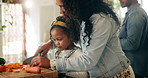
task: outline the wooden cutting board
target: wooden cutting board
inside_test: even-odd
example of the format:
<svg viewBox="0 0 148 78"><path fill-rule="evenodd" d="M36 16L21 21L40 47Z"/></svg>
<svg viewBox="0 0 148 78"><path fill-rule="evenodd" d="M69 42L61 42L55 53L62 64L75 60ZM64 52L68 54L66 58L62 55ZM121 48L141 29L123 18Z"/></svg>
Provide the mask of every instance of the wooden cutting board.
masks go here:
<svg viewBox="0 0 148 78"><path fill-rule="evenodd" d="M53 71L49 69L41 68L41 73L37 74L31 73L26 73L25 70L20 69L19 68L20 72L6 72L8 71L4 72L0 72L0 78L58 78L58 71ZM12 69L15 70L19 70L17 69Z"/></svg>

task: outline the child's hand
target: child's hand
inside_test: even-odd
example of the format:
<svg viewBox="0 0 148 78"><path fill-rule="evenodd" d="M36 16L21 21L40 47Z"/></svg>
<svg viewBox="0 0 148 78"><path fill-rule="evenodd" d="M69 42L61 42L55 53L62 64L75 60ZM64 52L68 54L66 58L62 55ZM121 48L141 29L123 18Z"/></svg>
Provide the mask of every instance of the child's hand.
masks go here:
<svg viewBox="0 0 148 78"><path fill-rule="evenodd" d="M38 57L33 58L30 64L30 66L39 66L45 68L50 68L50 60L41 56L36 56Z"/></svg>

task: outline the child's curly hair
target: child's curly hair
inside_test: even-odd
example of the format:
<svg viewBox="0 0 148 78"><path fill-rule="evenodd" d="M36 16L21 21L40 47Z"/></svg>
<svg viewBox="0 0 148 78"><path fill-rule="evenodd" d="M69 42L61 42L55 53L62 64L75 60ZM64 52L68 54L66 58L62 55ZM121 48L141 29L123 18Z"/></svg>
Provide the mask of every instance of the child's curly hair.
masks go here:
<svg viewBox="0 0 148 78"><path fill-rule="evenodd" d="M58 16L56 19L56 21L58 21L62 22L66 24L66 26L57 25L55 24L56 25L52 24L52 26L50 30L50 40L52 38L51 31L53 28L58 28L56 27L63 29L63 30L65 33L66 34L69 36L72 36L74 42L77 43L80 39L80 30L78 21L76 20L70 19L72 20L66 21L65 17L61 16ZM72 23L71 24L71 22L72 22Z"/></svg>

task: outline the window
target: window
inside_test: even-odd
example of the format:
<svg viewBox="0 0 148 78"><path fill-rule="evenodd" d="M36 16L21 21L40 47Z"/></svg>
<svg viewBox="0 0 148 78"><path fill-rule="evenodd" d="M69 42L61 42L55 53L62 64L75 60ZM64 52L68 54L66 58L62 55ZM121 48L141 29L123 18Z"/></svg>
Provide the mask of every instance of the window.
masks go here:
<svg viewBox="0 0 148 78"><path fill-rule="evenodd" d="M9 4L7 5L2 5L2 25L6 25L7 26L4 30L2 38L3 41L2 42L3 57L5 58L7 63L16 62L21 62L22 58L23 44L24 44L23 39L23 33L24 35L23 31L24 29L23 25L24 27L23 22L23 13L21 4Z"/></svg>

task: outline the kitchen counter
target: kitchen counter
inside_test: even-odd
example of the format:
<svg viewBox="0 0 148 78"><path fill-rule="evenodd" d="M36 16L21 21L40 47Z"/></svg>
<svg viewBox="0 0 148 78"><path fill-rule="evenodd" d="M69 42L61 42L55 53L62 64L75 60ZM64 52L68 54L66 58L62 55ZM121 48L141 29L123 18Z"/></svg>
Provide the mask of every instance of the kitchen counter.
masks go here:
<svg viewBox="0 0 148 78"><path fill-rule="evenodd" d="M20 70L20 72L7 72L9 71L4 72L0 72L0 78L58 78L58 71L53 71L50 69L41 68L41 73L37 74L31 73L26 73L25 70L21 69L12 69L15 70Z"/></svg>

